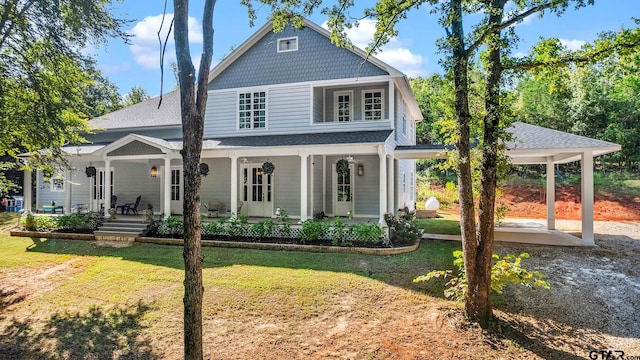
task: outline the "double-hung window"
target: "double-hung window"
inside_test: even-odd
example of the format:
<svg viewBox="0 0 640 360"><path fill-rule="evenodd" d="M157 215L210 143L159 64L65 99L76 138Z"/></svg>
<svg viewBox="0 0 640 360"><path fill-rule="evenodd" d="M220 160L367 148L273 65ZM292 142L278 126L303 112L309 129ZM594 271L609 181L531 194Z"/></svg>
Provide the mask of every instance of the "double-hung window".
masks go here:
<svg viewBox="0 0 640 360"><path fill-rule="evenodd" d="M363 120L381 120L383 116L383 95L382 90L371 90L363 92Z"/></svg>
<svg viewBox="0 0 640 360"><path fill-rule="evenodd" d="M267 112L266 103L266 91L255 91L253 92L245 92L239 93L238 103L239 119L239 129L262 129L266 128L266 110Z"/></svg>
<svg viewBox="0 0 640 360"><path fill-rule="evenodd" d="M64 192L65 190L65 181L61 174L57 174L53 175L50 179L50 184L51 192Z"/></svg>
<svg viewBox="0 0 640 360"><path fill-rule="evenodd" d="M352 108L353 100L353 91L342 91L335 93L335 117L336 121L341 122L347 122L353 120L353 112Z"/></svg>

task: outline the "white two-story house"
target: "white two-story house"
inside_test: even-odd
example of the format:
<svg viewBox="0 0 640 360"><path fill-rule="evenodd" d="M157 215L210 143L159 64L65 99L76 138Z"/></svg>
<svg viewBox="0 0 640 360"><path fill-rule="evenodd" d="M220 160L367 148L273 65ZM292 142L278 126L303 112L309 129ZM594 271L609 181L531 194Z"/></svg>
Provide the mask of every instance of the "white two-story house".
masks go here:
<svg viewBox="0 0 640 360"><path fill-rule="evenodd" d="M201 202L215 201L225 204L227 209L244 213L252 217L274 217L278 209L284 210L293 218L304 220L322 211L329 216L351 216L382 220L384 214L415 203L415 160L394 157L395 147L415 145L416 122L421 120L421 114L405 74L357 49L338 48L329 41L329 32L308 20L304 31L287 27L282 33L273 33L271 24L265 25L213 69L209 79L202 159L211 171L202 181ZM116 204L129 203L141 196L141 209L151 205L156 213L181 214L183 193L182 161L180 153L182 142L179 94L175 91L164 95L161 106L157 97L90 121L96 132L86 136L91 144L65 147L70 156L71 169L62 171L47 183L38 173L36 194L25 192L26 197L35 196L37 210L55 201L67 214L80 206L93 210L112 206L112 194L117 196ZM342 159L347 160L350 170L342 173L336 172L336 164ZM266 161L276 167L271 174L263 173L262 166ZM90 167L96 169L96 176L87 177L85 170Z"/></svg>

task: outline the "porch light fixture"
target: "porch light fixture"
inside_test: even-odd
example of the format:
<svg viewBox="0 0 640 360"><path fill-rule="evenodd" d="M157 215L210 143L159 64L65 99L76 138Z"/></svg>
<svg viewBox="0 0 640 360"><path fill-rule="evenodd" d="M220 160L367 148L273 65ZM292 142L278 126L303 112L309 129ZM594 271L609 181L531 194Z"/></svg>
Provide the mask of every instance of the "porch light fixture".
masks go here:
<svg viewBox="0 0 640 360"><path fill-rule="evenodd" d="M357 172L358 176L363 176L364 174L364 165L361 163L357 165Z"/></svg>
<svg viewBox="0 0 640 360"><path fill-rule="evenodd" d="M150 172L150 176L153 177L157 177L158 175L158 170L156 166L152 166Z"/></svg>

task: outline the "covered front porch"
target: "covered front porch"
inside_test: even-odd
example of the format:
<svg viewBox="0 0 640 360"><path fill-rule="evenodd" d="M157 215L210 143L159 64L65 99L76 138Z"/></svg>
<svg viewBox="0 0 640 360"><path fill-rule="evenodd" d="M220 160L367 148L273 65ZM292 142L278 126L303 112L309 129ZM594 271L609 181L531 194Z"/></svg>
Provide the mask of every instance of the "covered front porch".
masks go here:
<svg viewBox="0 0 640 360"><path fill-rule="evenodd" d="M348 133L230 138L204 141L201 161L210 171L202 178L201 205L217 204L217 213L239 212L253 218L274 218L279 211L286 211L290 217L303 221L318 214L382 221L385 213L411 203L412 198L405 183L400 190L395 175L397 169L413 168L413 161L398 162L390 154L387 142L391 131L370 131L358 133ZM95 211L134 202L139 195L141 199L137 212L151 207L156 215L181 214L184 188L180 141L168 141L140 135L131 134L109 144L64 148L70 155L71 169L56 176L57 189L43 179L42 174L37 174L36 210L55 202L66 214L81 209ZM341 173L336 172L336 165L341 159L348 163L348 171ZM32 178L29 172L25 178L25 189L30 189ZM31 204L32 193L25 191L25 204ZM273 166L273 172L267 174L264 169L265 162ZM209 213L204 205L201 212Z"/></svg>

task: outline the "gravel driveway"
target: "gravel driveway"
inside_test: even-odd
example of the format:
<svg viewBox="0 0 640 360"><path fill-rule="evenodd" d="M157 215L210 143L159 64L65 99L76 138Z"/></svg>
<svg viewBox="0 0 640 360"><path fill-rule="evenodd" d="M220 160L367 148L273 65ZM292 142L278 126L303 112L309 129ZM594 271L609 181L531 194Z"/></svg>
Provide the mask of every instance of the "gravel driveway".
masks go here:
<svg viewBox="0 0 640 360"><path fill-rule="evenodd" d="M623 350L626 356L640 356L640 222L599 222L594 223L596 247L561 247L528 245L500 242L496 243L495 252L500 254L528 252L532 257L523 261L527 269L541 271L547 275L552 291L518 288L510 290L516 301L503 305L506 312L498 311L499 315L511 324L515 330L540 343L534 351L545 358L588 358L591 350ZM579 236L579 222L559 220L557 228Z"/></svg>

